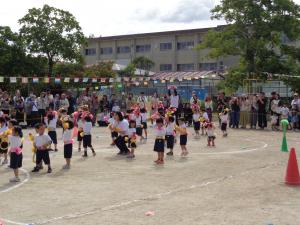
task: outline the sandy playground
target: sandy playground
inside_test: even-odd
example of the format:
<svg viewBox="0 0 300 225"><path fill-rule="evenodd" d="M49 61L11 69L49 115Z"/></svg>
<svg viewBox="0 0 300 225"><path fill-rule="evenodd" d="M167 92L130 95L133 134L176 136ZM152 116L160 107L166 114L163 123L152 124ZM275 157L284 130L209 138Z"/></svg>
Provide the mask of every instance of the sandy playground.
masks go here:
<svg viewBox="0 0 300 225"><path fill-rule="evenodd" d="M66 171L61 169L64 163L62 147L60 142L59 152L51 154L53 173L48 175L45 169L36 175L30 172L33 167L31 148L31 144L27 139L24 146L24 159L21 174L22 182L17 184L9 184L8 179L12 177L12 170L0 166L0 220L5 224L25 225L32 224L67 225L155 225L269 225L300 225L300 188L289 187L284 184L284 177L289 154L280 152L282 136L281 132L240 130L229 130L229 138L223 138L217 130L216 148L207 148L205 136L196 141L190 133L188 142L189 156L185 158L180 157L180 147L175 145L175 156L166 158L165 165L154 165L155 154L152 150L154 141L151 129L147 144L139 145L136 151L136 159L130 160L116 154L118 149L110 147L110 134L106 128L94 128L93 143L97 153L97 157L92 157L90 151L87 159L82 159L75 145L71 170ZM297 152L300 157L300 140L299 133L287 133L288 147L296 147ZM25 130L25 137L28 137L29 130ZM153 215L147 216L147 211Z"/></svg>

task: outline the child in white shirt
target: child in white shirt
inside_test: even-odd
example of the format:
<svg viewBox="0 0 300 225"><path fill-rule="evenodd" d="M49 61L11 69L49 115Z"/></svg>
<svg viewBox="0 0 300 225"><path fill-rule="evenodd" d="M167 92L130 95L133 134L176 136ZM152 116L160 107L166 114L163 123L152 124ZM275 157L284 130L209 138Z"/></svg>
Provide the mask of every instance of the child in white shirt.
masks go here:
<svg viewBox="0 0 300 225"><path fill-rule="evenodd" d="M93 156L96 156L96 153L92 145L92 136L91 131L93 126L92 124L92 120L90 116L88 115L86 115L84 119L83 126L83 141L84 155L83 153L82 157L88 157L87 152L87 147L88 147L92 150Z"/></svg>
<svg viewBox="0 0 300 225"><path fill-rule="evenodd" d="M63 133L64 151L64 157L66 161L66 163L63 167L63 169L70 169L71 165L70 166L72 156L73 148L73 133L74 123L71 121L65 121L63 125L64 129Z"/></svg>

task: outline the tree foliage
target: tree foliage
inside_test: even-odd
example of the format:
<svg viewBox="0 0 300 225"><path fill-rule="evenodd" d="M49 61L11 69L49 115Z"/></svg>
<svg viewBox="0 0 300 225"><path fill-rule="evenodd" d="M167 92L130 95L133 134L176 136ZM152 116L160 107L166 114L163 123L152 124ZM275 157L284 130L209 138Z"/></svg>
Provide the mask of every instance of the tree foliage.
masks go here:
<svg viewBox="0 0 300 225"><path fill-rule="evenodd" d="M78 23L73 15L69 12L46 5L41 8L35 8L29 9L28 13L23 18L19 20L21 26L20 33L22 37L25 40L28 50L32 53L47 57L48 61L48 71L51 76L52 74L53 66L56 61L62 60L70 62L77 62L82 60L80 50L82 45L85 44L85 38Z"/></svg>
<svg viewBox="0 0 300 225"><path fill-rule="evenodd" d="M84 76L93 77L115 77L116 75L115 71L113 71L113 66L114 62L110 61L111 62L100 62L96 65L88 66L90 67L85 67L84 72Z"/></svg>
<svg viewBox="0 0 300 225"><path fill-rule="evenodd" d="M199 49L211 48L208 57L215 58L231 55L236 55L240 56L240 66L233 71L245 72L249 76L255 76L258 78L266 78L264 72L275 73L289 73L292 71L288 62L290 51L295 51L296 47L288 44L282 39L288 39L290 43L299 39L300 29L300 6L290 0L221 0L220 4L215 7L212 11L212 19L225 19L227 25L211 31L207 34L202 43L200 44ZM294 58L295 62L299 59Z"/></svg>
<svg viewBox="0 0 300 225"><path fill-rule="evenodd" d="M148 71L152 69L151 68L156 64L153 61L148 58L144 56L138 56L140 57L135 57L132 61L132 63L136 68Z"/></svg>
<svg viewBox="0 0 300 225"><path fill-rule="evenodd" d="M135 75L136 67L133 63L131 63L127 65L123 70L119 71L119 75L122 76L133 76Z"/></svg>

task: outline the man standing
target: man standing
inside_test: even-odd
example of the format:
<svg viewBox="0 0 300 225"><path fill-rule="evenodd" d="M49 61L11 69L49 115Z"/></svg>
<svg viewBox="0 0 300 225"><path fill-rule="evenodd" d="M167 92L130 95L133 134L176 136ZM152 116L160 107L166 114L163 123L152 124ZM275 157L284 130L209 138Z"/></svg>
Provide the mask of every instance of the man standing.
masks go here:
<svg viewBox="0 0 300 225"><path fill-rule="evenodd" d="M300 100L299 95L300 94L296 93L294 94L294 98L291 103L292 108L295 108L298 113L298 129L300 129Z"/></svg>
<svg viewBox="0 0 300 225"><path fill-rule="evenodd" d="M68 98L67 100L65 93L64 95L64 93L60 95L62 96L61 97L59 103L59 108L63 108L68 111L70 105L69 104Z"/></svg>
<svg viewBox="0 0 300 225"><path fill-rule="evenodd" d="M267 102L267 98L266 100L265 95L263 92L258 95L257 106L258 104L258 126L262 129L266 128L267 126L266 110Z"/></svg>

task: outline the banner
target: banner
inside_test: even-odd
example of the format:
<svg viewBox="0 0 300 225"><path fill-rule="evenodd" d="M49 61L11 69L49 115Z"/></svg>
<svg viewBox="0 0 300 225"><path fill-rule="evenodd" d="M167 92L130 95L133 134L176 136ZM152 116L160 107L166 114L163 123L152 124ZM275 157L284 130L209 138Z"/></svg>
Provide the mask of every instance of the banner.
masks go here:
<svg viewBox="0 0 300 225"><path fill-rule="evenodd" d="M50 83L50 78L49 77L45 77L44 79L44 83Z"/></svg>
<svg viewBox="0 0 300 225"><path fill-rule="evenodd" d="M27 84L28 82L28 78L26 77L22 77L22 82L23 84Z"/></svg>
<svg viewBox="0 0 300 225"><path fill-rule="evenodd" d="M35 77L33 77L33 81L32 79L33 83L38 83L39 82L39 78ZM49 78L48 77L48 79L49 79Z"/></svg>
<svg viewBox="0 0 300 225"><path fill-rule="evenodd" d="M66 78L68 77L64 78L64 82L67 83L71 82L70 81L70 78Z"/></svg>
<svg viewBox="0 0 300 225"><path fill-rule="evenodd" d="M10 83L17 83L17 78L15 77L10 77Z"/></svg>
<svg viewBox="0 0 300 225"><path fill-rule="evenodd" d="M59 78L55 78L55 84L60 84L61 83L61 79Z"/></svg>

